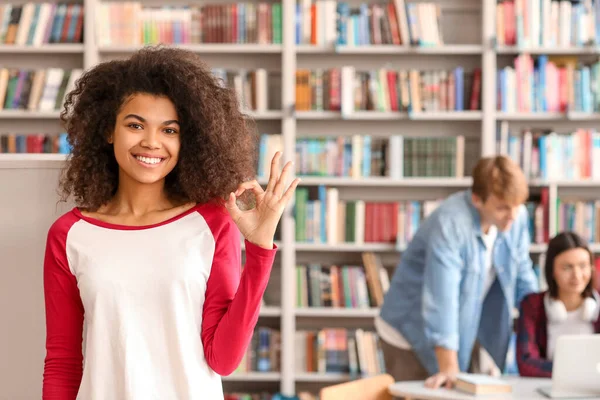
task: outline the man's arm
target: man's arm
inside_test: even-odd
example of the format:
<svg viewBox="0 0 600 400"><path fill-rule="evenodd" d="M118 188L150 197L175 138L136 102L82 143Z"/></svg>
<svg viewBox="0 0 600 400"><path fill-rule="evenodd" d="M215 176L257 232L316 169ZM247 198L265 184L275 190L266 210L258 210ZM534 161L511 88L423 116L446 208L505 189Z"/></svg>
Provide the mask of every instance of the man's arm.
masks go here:
<svg viewBox="0 0 600 400"><path fill-rule="evenodd" d="M518 241L516 258L517 270L515 292L515 308L519 308L520 303L524 297L531 293L540 291L537 278L535 274L530 256L530 243L531 243L528 226L528 214L526 208L522 205L517 221L518 235L517 233Z"/></svg>
<svg viewBox="0 0 600 400"><path fill-rule="evenodd" d="M435 352L438 363L440 372L445 372L458 373L460 370L458 363L457 351L438 346L435 346Z"/></svg>
<svg viewBox="0 0 600 400"><path fill-rule="evenodd" d="M450 221L443 219L437 221L436 226L431 229L432 233L426 250L423 292L423 314L425 325L425 334L435 350L439 371L442 376L432 382L432 387L437 387L446 382L451 382L451 378L459 372L457 352L459 345L459 290L463 261L461 257L456 226Z"/></svg>

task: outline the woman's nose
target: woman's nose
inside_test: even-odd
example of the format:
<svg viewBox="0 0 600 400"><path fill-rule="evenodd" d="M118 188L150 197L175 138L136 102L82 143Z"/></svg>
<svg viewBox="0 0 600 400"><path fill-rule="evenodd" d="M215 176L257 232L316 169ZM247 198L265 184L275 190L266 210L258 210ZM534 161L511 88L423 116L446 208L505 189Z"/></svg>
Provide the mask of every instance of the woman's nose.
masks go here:
<svg viewBox="0 0 600 400"><path fill-rule="evenodd" d="M141 143L142 146L148 148L155 149L160 148L159 133L152 129L148 129L144 132L144 136Z"/></svg>

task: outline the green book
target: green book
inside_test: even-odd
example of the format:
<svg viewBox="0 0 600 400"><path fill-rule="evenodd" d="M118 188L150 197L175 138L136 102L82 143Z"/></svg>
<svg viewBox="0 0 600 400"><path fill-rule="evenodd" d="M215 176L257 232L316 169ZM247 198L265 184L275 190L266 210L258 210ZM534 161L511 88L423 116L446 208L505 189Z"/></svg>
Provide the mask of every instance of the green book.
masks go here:
<svg viewBox="0 0 600 400"><path fill-rule="evenodd" d="M282 44L282 8L281 3L276 3L272 5L272 35L274 44Z"/></svg>
<svg viewBox="0 0 600 400"><path fill-rule="evenodd" d="M345 221L346 225L345 234L345 242L354 242L355 236L355 223L356 205L356 201L348 201L346 204L346 216Z"/></svg>
<svg viewBox="0 0 600 400"><path fill-rule="evenodd" d="M71 71L69 70L65 70L64 72L62 81L59 87L59 89L55 102L54 110L59 110L62 108L63 102L63 98L64 98L67 87L71 73Z"/></svg>
<svg viewBox="0 0 600 400"><path fill-rule="evenodd" d="M9 69L9 79L7 87L4 109L12 109L12 105L18 81L19 75L19 69Z"/></svg>

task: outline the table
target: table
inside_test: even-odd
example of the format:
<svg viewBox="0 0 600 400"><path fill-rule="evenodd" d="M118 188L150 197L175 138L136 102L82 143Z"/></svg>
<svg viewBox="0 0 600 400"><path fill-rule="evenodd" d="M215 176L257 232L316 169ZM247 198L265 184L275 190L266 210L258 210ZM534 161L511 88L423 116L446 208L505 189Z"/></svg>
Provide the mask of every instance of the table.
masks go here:
<svg viewBox="0 0 600 400"><path fill-rule="evenodd" d="M513 384L513 389L512 393L508 393L488 395L481 395L477 396L452 389L429 389L424 387L424 381L416 381L398 382L389 386L389 391L395 398L403 398L407 400L472 400L476 399L505 400L533 400L544 399L548 400L548 398L537 391L538 387L551 386L551 378L532 378L510 377L505 380Z"/></svg>

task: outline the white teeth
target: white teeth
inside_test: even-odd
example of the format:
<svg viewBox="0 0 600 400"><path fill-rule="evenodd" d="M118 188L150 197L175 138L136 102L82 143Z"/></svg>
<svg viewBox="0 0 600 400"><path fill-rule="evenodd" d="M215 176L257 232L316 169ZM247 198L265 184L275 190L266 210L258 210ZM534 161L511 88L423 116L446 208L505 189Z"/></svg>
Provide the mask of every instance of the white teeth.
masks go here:
<svg viewBox="0 0 600 400"><path fill-rule="evenodd" d="M135 156L136 158L137 159L147 164L156 164L162 161L162 159L160 158L152 158L140 156Z"/></svg>

